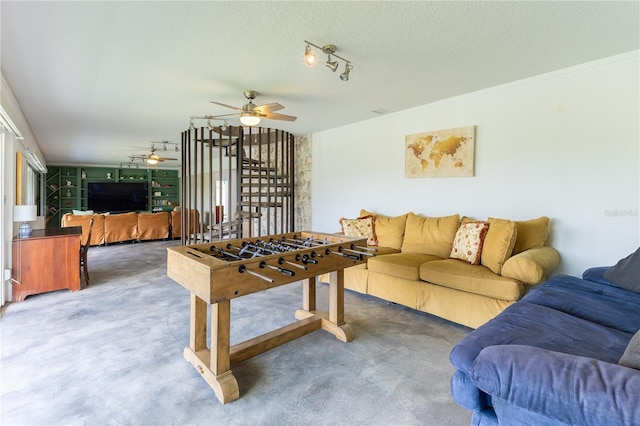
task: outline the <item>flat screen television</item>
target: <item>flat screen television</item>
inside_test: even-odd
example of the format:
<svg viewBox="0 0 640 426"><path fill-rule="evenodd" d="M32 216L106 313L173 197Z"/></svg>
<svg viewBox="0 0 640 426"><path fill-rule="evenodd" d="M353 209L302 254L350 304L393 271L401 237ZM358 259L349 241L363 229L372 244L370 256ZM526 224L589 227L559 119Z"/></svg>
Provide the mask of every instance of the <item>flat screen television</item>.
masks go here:
<svg viewBox="0 0 640 426"><path fill-rule="evenodd" d="M148 183L144 182L118 182L96 182L87 184L88 209L97 212L111 212L116 213L121 212L140 211L144 211L148 210Z"/></svg>

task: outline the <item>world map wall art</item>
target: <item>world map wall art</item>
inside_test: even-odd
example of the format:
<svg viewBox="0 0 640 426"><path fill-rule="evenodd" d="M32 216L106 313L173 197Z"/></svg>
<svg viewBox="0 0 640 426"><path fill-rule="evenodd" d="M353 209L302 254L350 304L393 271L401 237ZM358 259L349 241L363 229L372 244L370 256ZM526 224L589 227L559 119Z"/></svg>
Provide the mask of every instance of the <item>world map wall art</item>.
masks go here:
<svg viewBox="0 0 640 426"><path fill-rule="evenodd" d="M405 136L405 178L438 177L467 177L474 176L474 161L475 125L460 128L441 130Z"/></svg>

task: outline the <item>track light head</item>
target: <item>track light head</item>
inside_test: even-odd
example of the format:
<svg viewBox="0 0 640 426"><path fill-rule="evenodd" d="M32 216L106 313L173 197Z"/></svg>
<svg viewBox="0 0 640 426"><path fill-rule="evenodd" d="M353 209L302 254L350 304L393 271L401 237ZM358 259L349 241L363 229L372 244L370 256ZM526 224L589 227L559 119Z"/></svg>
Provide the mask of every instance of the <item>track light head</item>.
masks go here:
<svg viewBox="0 0 640 426"><path fill-rule="evenodd" d="M338 62L336 61L331 61L331 55L328 55L328 60L327 58L326 66L334 72L337 70L338 66Z"/></svg>
<svg viewBox="0 0 640 426"><path fill-rule="evenodd" d="M305 61L308 65L312 65L316 63L317 61L317 57L315 53L311 50L311 47L308 43L305 49Z"/></svg>
<svg viewBox="0 0 640 426"><path fill-rule="evenodd" d="M345 71L340 75L340 79L343 81L348 81L350 72L353 67L349 62L347 62L345 67Z"/></svg>

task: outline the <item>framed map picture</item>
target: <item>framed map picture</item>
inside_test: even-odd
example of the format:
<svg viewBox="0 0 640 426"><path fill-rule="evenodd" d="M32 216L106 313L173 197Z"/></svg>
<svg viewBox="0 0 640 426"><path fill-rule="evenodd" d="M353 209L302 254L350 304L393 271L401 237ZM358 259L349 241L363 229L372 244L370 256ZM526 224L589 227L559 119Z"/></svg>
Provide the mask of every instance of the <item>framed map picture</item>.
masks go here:
<svg viewBox="0 0 640 426"><path fill-rule="evenodd" d="M465 177L474 176L474 160L475 126L468 126L459 128L442 130L405 136L405 178L436 177Z"/></svg>

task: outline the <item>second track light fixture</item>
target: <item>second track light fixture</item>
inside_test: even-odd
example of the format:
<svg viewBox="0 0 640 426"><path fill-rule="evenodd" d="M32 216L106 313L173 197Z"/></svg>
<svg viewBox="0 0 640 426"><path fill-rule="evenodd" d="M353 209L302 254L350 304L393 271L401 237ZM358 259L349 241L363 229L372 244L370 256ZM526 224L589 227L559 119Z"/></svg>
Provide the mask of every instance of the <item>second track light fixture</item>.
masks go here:
<svg viewBox="0 0 640 426"><path fill-rule="evenodd" d="M339 65L337 61L332 60L332 56L345 62L345 71L340 76L341 81L348 81L349 79L350 71L354 68L350 61L336 54L336 46L331 44L321 47L315 44L305 40L306 45L305 50L305 62L312 67L317 61L317 55L312 51L312 46L322 51L322 53L327 55L327 60L325 64L332 72L336 71Z"/></svg>

